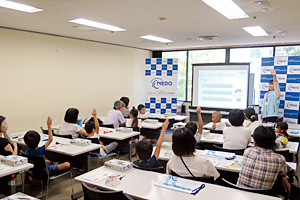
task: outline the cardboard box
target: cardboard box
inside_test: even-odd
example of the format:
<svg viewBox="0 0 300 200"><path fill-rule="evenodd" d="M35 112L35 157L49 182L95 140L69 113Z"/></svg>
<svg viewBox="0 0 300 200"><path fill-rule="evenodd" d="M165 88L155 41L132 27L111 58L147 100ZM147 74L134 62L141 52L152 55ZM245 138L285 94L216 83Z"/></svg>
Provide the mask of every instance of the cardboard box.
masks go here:
<svg viewBox="0 0 300 200"><path fill-rule="evenodd" d="M1 163L4 164L9 165L14 167L17 166L28 163L28 159L25 157L20 156L16 155L8 155L10 156L5 156L1 158Z"/></svg>
<svg viewBox="0 0 300 200"><path fill-rule="evenodd" d="M125 133L129 133L133 132L133 129L132 128L120 127L115 129L117 130L115 131Z"/></svg>
<svg viewBox="0 0 300 200"><path fill-rule="evenodd" d="M123 172L127 171L133 168L133 164L131 162L122 160L115 159L111 159L113 160L106 161L104 164L105 167L110 169L118 171Z"/></svg>
<svg viewBox="0 0 300 200"><path fill-rule="evenodd" d="M76 139L70 140L70 144L81 146L86 146L91 144L91 140L84 139L80 139L78 138Z"/></svg>
<svg viewBox="0 0 300 200"><path fill-rule="evenodd" d="M146 123L157 124L159 121L155 119L147 119L143 121Z"/></svg>

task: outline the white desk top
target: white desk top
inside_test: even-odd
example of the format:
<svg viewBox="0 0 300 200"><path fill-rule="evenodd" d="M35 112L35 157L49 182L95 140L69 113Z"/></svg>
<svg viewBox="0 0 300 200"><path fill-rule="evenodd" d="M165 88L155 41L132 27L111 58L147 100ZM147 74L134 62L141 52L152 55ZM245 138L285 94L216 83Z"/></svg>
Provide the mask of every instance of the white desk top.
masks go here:
<svg viewBox="0 0 300 200"><path fill-rule="evenodd" d="M139 118L144 119L150 118L165 119L175 119L177 121L182 121L189 118L189 116L179 115L170 116L166 116L163 114L155 114L147 113L143 115L139 115Z"/></svg>
<svg viewBox="0 0 300 200"><path fill-rule="evenodd" d="M33 164L29 163L28 163L18 166L15 167L7 165L1 164L0 165L0 178L8 175L16 173L27 170L33 168Z"/></svg>
<svg viewBox="0 0 300 200"><path fill-rule="evenodd" d="M153 129L157 129L161 128L163 123L160 122L156 123L150 123L142 122L141 124L142 128Z"/></svg>
<svg viewBox="0 0 300 200"><path fill-rule="evenodd" d="M140 132L136 132L134 131L130 133L127 133L117 132L115 129L109 128L100 127L99 132L100 139L101 141L101 137L111 139L120 140L124 140L135 136L140 135ZM108 133L103 133L107 131L108 131Z"/></svg>
<svg viewBox="0 0 300 200"><path fill-rule="evenodd" d="M24 194L20 192L17 193L16 193L2 199L0 200L16 200L21 199L19 200L23 199L26 200L24 199L29 200L40 200L34 197L32 197L26 194Z"/></svg>
<svg viewBox="0 0 300 200"><path fill-rule="evenodd" d="M49 147L45 150L58 153L71 156L76 156L81 154L86 153L90 151L95 150L100 148L100 144L96 144L92 143L92 144L86 146L82 146L74 145L70 144L70 139L59 137L53 136L53 140ZM44 145L47 142L42 140L49 136L41 134L41 140L39 144L39 147ZM20 140L17 138L12 140L16 142L17 143L22 145L26 145L23 139ZM21 132L21 133L12 134L12 136L19 136L19 138L22 138L24 136L25 132ZM56 144L57 142L61 144Z"/></svg>
<svg viewBox="0 0 300 200"><path fill-rule="evenodd" d="M178 199L183 200L215 199L230 200L234 199L253 200L260 200L279 199L279 198L247 192L242 191L225 187L219 186L213 184L205 183L205 188L200 191L195 195L188 194L155 186L153 185L160 180L163 175L159 173L135 169L125 172L119 172L108 169L101 167L94 170L84 174L75 178L75 180L82 181L105 189L117 191L118 190L122 190L129 195L141 199L157 200ZM93 176L93 174L102 174L100 173L115 174L119 174L126 177L121 180L119 185L113 187L111 186L105 185L105 179L96 182L84 178L88 176Z"/></svg>
<svg viewBox="0 0 300 200"><path fill-rule="evenodd" d="M211 122L207 123L207 124L202 127L205 128L211 129L213 125L213 122ZM226 118L221 118L221 122L225 122L230 123L228 119Z"/></svg>
<svg viewBox="0 0 300 200"><path fill-rule="evenodd" d="M202 110L201 108L201 113L210 114L212 114L217 111L213 110ZM186 110L186 112L189 112L196 113L196 109L190 109ZM223 115L227 115L230 113L225 111L221 111L219 112Z"/></svg>
<svg viewBox="0 0 300 200"><path fill-rule="evenodd" d="M239 173L241 169L242 164L243 156L239 155L235 155L236 157L235 159L231 160L227 160L223 158L215 158L217 157L202 155L212 159L214 161L218 163L213 163L218 170L229 171ZM169 161L170 158L174 151L166 149L161 149L159 157L160 160ZM288 165L295 170L296 170L297 164L292 162L287 162ZM196 154L199 155L205 151L203 150L196 150ZM234 166L230 166L234 161L237 165L233 167ZM154 153L156 147L154 147L153 150Z"/></svg>

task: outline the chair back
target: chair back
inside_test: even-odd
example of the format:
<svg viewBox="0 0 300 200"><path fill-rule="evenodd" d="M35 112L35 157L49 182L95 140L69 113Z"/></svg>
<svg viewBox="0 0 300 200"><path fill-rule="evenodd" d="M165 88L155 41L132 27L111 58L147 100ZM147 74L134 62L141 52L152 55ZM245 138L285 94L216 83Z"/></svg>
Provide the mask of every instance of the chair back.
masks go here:
<svg viewBox="0 0 300 200"><path fill-rule="evenodd" d="M171 175L174 176L175 176L191 180L203 182L209 183L213 183L211 184L215 183L214 178L213 176L201 177L187 177L179 176L178 174L171 170Z"/></svg>
<svg viewBox="0 0 300 200"><path fill-rule="evenodd" d="M85 138L92 141L91 142L96 144L100 144L99 139L97 138Z"/></svg>
<svg viewBox="0 0 300 200"><path fill-rule="evenodd" d="M219 146L215 145L213 145L213 149L217 151L221 151L235 153L237 155L243 155L245 150L246 149L225 149Z"/></svg>
<svg viewBox="0 0 300 200"><path fill-rule="evenodd" d="M42 134L44 134L48 135L48 130L47 129L43 129L42 125L40 128L41 128L42 132ZM52 130L52 134L54 134L54 130Z"/></svg>
<svg viewBox="0 0 300 200"><path fill-rule="evenodd" d="M230 182L223 178L222 177L222 182L225 186L241 190L249 192L252 192L262 194L273 196L274 194L273 189L261 189L247 188L239 186L236 185Z"/></svg>
<svg viewBox="0 0 300 200"><path fill-rule="evenodd" d="M276 151L276 150L273 152L281 155L285 157L286 161L291 162L293 161L290 159L290 155L289 150L280 151Z"/></svg>
<svg viewBox="0 0 300 200"><path fill-rule="evenodd" d="M0 151L0 155L5 156L13 155L12 154L12 152L10 151Z"/></svg>
<svg viewBox="0 0 300 200"><path fill-rule="evenodd" d="M21 155L28 158L28 162L33 164L35 166L29 171L32 171L32 176L33 178L38 180L42 180L44 177L41 176L42 170L46 168L47 169L45 160L45 156L37 155L30 155L25 153L21 153Z"/></svg>
<svg viewBox="0 0 300 200"><path fill-rule="evenodd" d="M100 200L104 199L115 200L122 200L126 199L124 197L123 191L102 191L94 189L90 187L83 182L81 182L83 190L84 196L84 200Z"/></svg>
<svg viewBox="0 0 300 200"><path fill-rule="evenodd" d="M210 130L210 133L223 134L223 130Z"/></svg>
<svg viewBox="0 0 300 200"><path fill-rule="evenodd" d="M160 167L151 168L138 166L139 165L133 165L134 168L147 171L151 171L161 173L165 173L165 171L164 167L160 166Z"/></svg>
<svg viewBox="0 0 300 200"><path fill-rule="evenodd" d="M98 126L103 127L110 128L114 128L114 125L112 124L101 124Z"/></svg>
<svg viewBox="0 0 300 200"><path fill-rule="evenodd" d="M62 137L63 138L72 139L72 135L63 135L53 134L53 136Z"/></svg>

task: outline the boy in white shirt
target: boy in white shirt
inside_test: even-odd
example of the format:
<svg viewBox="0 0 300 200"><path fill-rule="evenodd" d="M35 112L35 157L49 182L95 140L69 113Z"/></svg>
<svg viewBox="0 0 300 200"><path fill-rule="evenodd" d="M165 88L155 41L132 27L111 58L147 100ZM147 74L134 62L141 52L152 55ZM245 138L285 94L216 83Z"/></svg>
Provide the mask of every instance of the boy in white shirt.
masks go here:
<svg viewBox="0 0 300 200"><path fill-rule="evenodd" d="M222 130L226 127L230 126L230 124L225 122L221 122L222 114L218 111L217 111L213 113L212 116L212 121L213 123L212 130Z"/></svg>

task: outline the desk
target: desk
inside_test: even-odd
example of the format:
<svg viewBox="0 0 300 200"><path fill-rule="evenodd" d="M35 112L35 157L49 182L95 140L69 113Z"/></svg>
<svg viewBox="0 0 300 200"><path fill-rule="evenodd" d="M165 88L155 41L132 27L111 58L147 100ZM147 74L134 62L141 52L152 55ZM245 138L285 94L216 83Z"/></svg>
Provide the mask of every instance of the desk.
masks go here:
<svg viewBox="0 0 300 200"><path fill-rule="evenodd" d="M213 125L213 122L211 122L207 123L207 124L202 127L204 128L211 129ZM229 120L226 118L221 118L221 122L226 122L230 124Z"/></svg>
<svg viewBox="0 0 300 200"><path fill-rule="evenodd" d="M242 191L207 183L205 183L205 188L195 195L188 194L154 186L155 183L160 180L163 175L159 173L135 169L125 172L119 172L108 169L101 167L94 170L84 174L75 178L75 180L81 181L86 183L94 185L102 189L115 191L122 190L126 193L134 198L140 199L159 200L165 200L169 199L176 200L185 200L214 199L231 200L235 199L250 200L263 200L280 199L278 198L264 195ZM121 181L119 185L113 187L105 185L105 179L97 182L94 182L86 179L85 177L95 174L100 174L98 173L119 174L124 177Z"/></svg>
<svg viewBox="0 0 300 200"><path fill-rule="evenodd" d="M49 147L46 150L46 157L51 160L54 161L63 162L68 161L70 162L72 167L76 167L80 169L84 169L87 171L91 170L90 169L90 152L94 150L96 150L100 148L100 144L96 144L92 143L92 144L85 146L70 145L70 139L54 136L53 135L53 140ZM24 136L25 132L20 132L22 133L16 133L11 135L14 136L12 137L17 136L19 137L12 140L19 144L23 147L25 151L27 147L23 139L19 139L17 138L22 138ZM47 142L41 140L38 146L42 146ZM41 134L41 139L46 138L49 136ZM55 143L59 143L58 145Z"/></svg>
<svg viewBox="0 0 300 200"><path fill-rule="evenodd" d="M201 113L204 124L205 123L211 122L212 114L217 111L209 110L203 110L202 108ZM195 109L189 109L185 111L188 112L189 112L190 116L190 121L198 121L198 118L197 113ZM227 116L229 115L229 112L221 111L220 111L222 115L226 117Z"/></svg>
<svg viewBox="0 0 300 200"><path fill-rule="evenodd" d="M17 176L11 177L13 176L8 176L17 173L22 173L32 168L33 168L33 164L29 163L27 163L22 165L14 167L8 165L0 164L0 192L4 194L9 195L15 193L16 193L16 189L15 178Z"/></svg>
<svg viewBox="0 0 300 200"><path fill-rule="evenodd" d="M99 129L99 133L100 139L101 141L101 138L104 138L116 140L124 140L129 139L129 160L131 161L132 154L131 152L132 144L132 140L131 142L130 138L135 136L140 135L140 132L132 131L134 132L128 133L117 132L115 129L109 128L100 127ZM104 132L108 132L109 133L104 133Z"/></svg>
<svg viewBox="0 0 300 200"><path fill-rule="evenodd" d="M12 195L11 195L8 197L3 198L2 200L15 200L19 199L22 200L20 199L29 200L38 200L37 198L29 196L29 195L24 194L20 192L17 193Z"/></svg>

